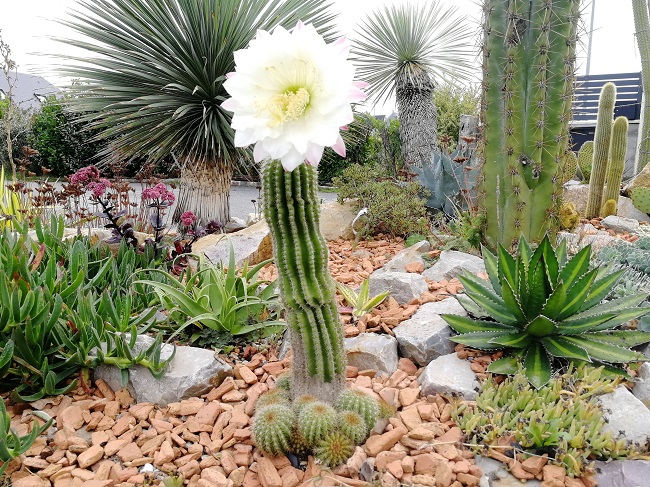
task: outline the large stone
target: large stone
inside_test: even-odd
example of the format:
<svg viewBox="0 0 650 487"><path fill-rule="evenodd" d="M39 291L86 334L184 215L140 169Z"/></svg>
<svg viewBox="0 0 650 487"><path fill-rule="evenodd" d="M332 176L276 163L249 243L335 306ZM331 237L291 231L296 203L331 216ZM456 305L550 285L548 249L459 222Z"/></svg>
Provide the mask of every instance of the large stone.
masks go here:
<svg viewBox="0 0 650 487"><path fill-rule="evenodd" d="M611 215L604 218L600 223L607 228L615 231L621 233L635 233L639 228L639 222L634 219L620 217L620 216Z"/></svg>
<svg viewBox="0 0 650 487"><path fill-rule="evenodd" d="M583 216L585 216L588 197L589 185L584 184L578 185L564 185L563 202L574 203L578 212ZM618 201L617 216L625 218L634 219L640 222L650 222L650 216L636 209L628 197L620 196Z"/></svg>
<svg viewBox="0 0 650 487"><path fill-rule="evenodd" d="M193 251L198 254L204 254L213 264L222 263L228 266L231 243L234 250L236 266L241 267L245 261L252 265L256 264L272 257L272 244L268 224L264 220L232 234L213 234L205 236L193 244Z"/></svg>
<svg viewBox="0 0 650 487"><path fill-rule="evenodd" d="M646 405L646 407L650 408L650 363L645 361L641 366L638 372L637 380L634 386L633 392L634 396Z"/></svg>
<svg viewBox="0 0 650 487"><path fill-rule="evenodd" d="M342 204L335 201L321 204L320 225L320 230L326 240L333 240L342 239L349 240L354 238L354 234L352 228L352 223L357 214L350 203Z"/></svg>
<svg viewBox="0 0 650 487"><path fill-rule="evenodd" d="M649 484L650 472L650 461L645 460L618 460L610 462L596 461L594 466L597 473L596 480L599 486L608 487L644 487Z"/></svg>
<svg viewBox="0 0 650 487"><path fill-rule="evenodd" d="M407 272L406 266L411 263L420 263L424 266L425 263L422 254L429 251L431 247L428 241L425 240L417 243L409 247L404 249L394 256L382 269L387 272Z"/></svg>
<svg viewBox="0 0 650 487"><path fill-rule="evenodd" d="M234 233L240 231L244 229L248 226L246 222L242 218L236 217L231 217L230 221L224 226L225 233Z"/></svg>
<svg viewBox="0 0 650 487"><path fill-rule="evenodd" d="M576 252L586 246L591 245L593 253L605 247L618 242L622 242L624 240L608 235L587 235L565 232L558 232L558 239L565 239L567 243L567 247L571 250L572 253Z"/></svg>
<svg viewBox="0 0 650 487"><path fill-rule="evenodd" d="M467 312L453 296L442 301L423 304L410 319L403 322L393 329L399 345L400 356L405 357L422 366L426 365L434 359L442 355L452 354L455 344L449 341L452 331L440 315L446 313L467 316Z"/></svg>
<svg viewBox="0 0 650 487"><path fill-rule="evenodd" d="M179 401L186 398L198 396L219 385L228 376L233 376L232 368L222 360L216 357L214 351L193 347L177 346L175 354L163 376L159 379L154 378L149 370L142 366L135 366L128 370L128 381L126 387L137 402L150 402L162 405ZM121 382L121 373L115 366L100 366L95 370L94 378L105 380L113 390L118 390L125 386ZM161 358L169 358L170 351L167 344L162 351Z"/></svg>
<svg viewBox="0 0 650 487"><path fill-rule="evenodd" d="M428 291L428 286L424 277L420 274L400 272L380 272L376 271L369 277L369 285L370 295L376 295L386 291L390 292L391 296L400 304L405 304L420 296L424 292Z"/></svg>
<svg viewBox="0 0 650 487"><path fill-rule="evenodd" d="M467 400L475 400L478 392L480 391L481 387L476 378L475 373L471 370L469 361L459 359L456 353L444 355L432 360L419 378L421 386L422 396L440 394L458 394L463 396Z"/></svg>
<svg viewBox="0 0 650 487"><path fill-rule="evenodd" d="M397 370L398 362L397 343L396 339L388 335L382 335L371 333L363 333L355 337L344 339L347 356L349 365L356 367L360 370L365 370L372 369L380 372L384 372L390 375Z"/></svg>
<svg viewBox="0 0 650 487"><path fill-rule="evenodd" d="M637 444L644 445L650 440L650 410L624 386L619 386L613 392L603 395L598 398L604 411L603 415L606 420L604 427L604 431L610 431L616 439L624 438L629 442Z"/></svg>
<svg viewBox="0 0 650 487"><path fill-rule="evenodd" d="M456 277L464 271L467 271L474 274L484 274L486 271L483 261L480 257L457 251L443 251L440 255L438 262L422 274L425 278L434 281L450 280Z"/></svg>

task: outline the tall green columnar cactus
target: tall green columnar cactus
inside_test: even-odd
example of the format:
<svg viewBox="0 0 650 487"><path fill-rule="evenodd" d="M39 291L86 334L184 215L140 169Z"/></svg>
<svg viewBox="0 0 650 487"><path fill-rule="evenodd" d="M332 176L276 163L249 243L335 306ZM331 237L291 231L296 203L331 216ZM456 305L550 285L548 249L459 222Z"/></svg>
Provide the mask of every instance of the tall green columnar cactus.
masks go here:
<svg viewBox="0 0 650 487"><path fill-rule="evenodd" d="M342 332L335 297L335 285L328 271L328 248L319 228L319 200L317 194L316 170L311 166L303 164L292 171L285 171L280 161L274 160L266 164L263 171L264 205L265 217L270 227L281 295L286 309L293 351L293 371L292 394L296 397L307 393L331 402L336 401L344 386L346 365Z"/></svg>
<svg viewBox="0 0 650 487"><path fill-rule="evenodd" d="M593 155L593 141L585 141L581 147L578 153L578 165L583 178L587 182L589 182L591 174L592 169Z"/></svg>
<svg viewBox="0 0 650 487"><path fill-rule="evenodd" d="M585 218L591 218L598 217L604 200L602 200L608 162L612 132L614 108L616 97L616 86L612 83L606 83L603 87L600 94L598 108L597 121L594 138L592 170L590 181L589 191Z"/></svg>
<svg viewBox="0 0 650 487"><path fill-rule="evenodd" d="M647 0L632 0L633 13L635 26L637 43L641 59L643 91L645 95L645 103L643 111L643 118L641 124L641 131L639 134L639 140L638 155L635 166L635 173L639 173L650 161L650 24Z"/></svg>
<svg viewBox="0 0 650 487"><path fill-rule="evenodd" d="M484 0L483 90L482 113L484 127L483 204L487 217L486 239L490 245L502 244L511 248L523 234L528 241L540 241L548 230L554 232L557 228L560 198L558 181L562 160L567 147L574 74L576 36L580 0Z"/></svg>
<svg viewBox="0 0 650 487"><path fill-rule="evenodd" d="M606 175L606 187L603 193L603 209L601 209L600 216L605 217L611 215L611 209L605 210L604 207L607 201L612 200L618 204L618 200L620 195L620 188L625 167L625 159L627 150L628 128L628 121L626 117L620 116L615 119L612 130L609 158Z"/></svg>

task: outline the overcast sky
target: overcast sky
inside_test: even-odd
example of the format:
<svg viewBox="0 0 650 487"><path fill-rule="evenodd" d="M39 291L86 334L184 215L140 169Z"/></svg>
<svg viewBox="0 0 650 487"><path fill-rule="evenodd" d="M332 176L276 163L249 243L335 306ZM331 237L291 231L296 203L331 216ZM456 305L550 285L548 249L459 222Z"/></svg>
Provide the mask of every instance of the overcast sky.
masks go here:
<svg viewBox="0 0 650 487"><path fill-rule="evenodd" d="M14 61L18 64L19 70L42 75L56 84L67 81L56 78L49 66L56 62L42 55L65 53L65 46L47 39L48 36L67 36L66 29L56 23L55 19L65 18L66 12L75 5L76 0L0 0L3 5L0 20L0 28L3 40L11 46ZM595 0L595 14L590 74L597 74L629 72L641 71L640 62L635 42L631 0ZM358 20L379 6L389 3L401 3L408 0L334 0L335 7L340 13L339 23L343 32L352 33ZM477 0L442 0L444 4L455 4L461 13L467 20L468 28L475 32L479 30L480 9L477 5ZM591 20L591 1L585 1L583 18L588 28ZM578 74L584 74L586 65L586 54L583 49L578 60ZM587 44L587 36L583 35L583 42ZM424 2L428 0L410 0Z"/></svg>

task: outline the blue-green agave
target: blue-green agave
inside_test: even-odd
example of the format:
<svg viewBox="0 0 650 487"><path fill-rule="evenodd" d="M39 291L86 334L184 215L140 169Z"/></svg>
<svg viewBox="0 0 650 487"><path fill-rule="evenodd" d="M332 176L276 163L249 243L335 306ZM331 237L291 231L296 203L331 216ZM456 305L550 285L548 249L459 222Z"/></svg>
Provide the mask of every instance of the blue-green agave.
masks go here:
<svg viewBox="0 0 650 487"><path fill-rule="evenodd" d="M467 310L476 314L475 304L488 319L476 319L449 314L441 316L459 335L452 337L453 341L475 348L486 350L506 349L515 352L492 363L487 371L497 373L516 373L518 363L522 363L527 377L534 387L539 388L550 380L555 358L609 365L646 360L645 356L628 348L650 341L650 333L631 330L612 330L618 326L650 312L650 309L637 306L648 297L647 293L639 293L603 302L625 270L610 272L604 268L589 269L591 246L585 247L569 260L564 239L555 250L546 236L536 250L532 251L525 239L521 238L516 256L512 256L500 244L496 256L484 247L483 256L489 282L467 273L459 278L471 302L464 300Z"/></svg>

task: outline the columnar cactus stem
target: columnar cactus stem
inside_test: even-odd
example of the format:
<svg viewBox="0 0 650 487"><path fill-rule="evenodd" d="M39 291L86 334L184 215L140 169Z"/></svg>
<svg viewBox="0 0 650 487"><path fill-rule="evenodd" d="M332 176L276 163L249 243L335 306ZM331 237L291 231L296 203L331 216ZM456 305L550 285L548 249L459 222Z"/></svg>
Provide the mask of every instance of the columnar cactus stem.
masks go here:
<svg viewBox="0 0 650 487"><path fill-rule="evenodd" d="M638 174L647 164L650 160L650 23L647 0L632 0L633 14L635 26L637 43L641 59L642 73L642 79L644 98L643 118L641 123L639 135L639 148L635 168L635 174Z"/></svg>
<svg viewBox="0 0 650 487"><path fill-rule="evenodd" d="M548 230L555 231L558 223L560 168L567 146L574 72L576 35L580 0L485 0L484 9L485 13L482 110L484 126L483 202L487 217L486 237L491 246L500 243L510 248L523 234L527 240L540 241Z"/></svg>
<svg viewBox="0 0 650 487"><path fill-rule="evenodd" d="M578 152L578 164L579 168L584 180L589 182L591 174L592 169L593 155L593 141L585 141Z"/></svg>
<svg viewBox="0 0 650 487"><path fill-rule="evenodd" d="M603 191L606 175L612 131L614 107L616 98L616 86L612 83L606 83L602 88L599 99L597 121L594 139L592 171L590 179L589 191L585 218L591 218L598 217L603 203Z"/></svg>
<svg viewBox="0 0 650 487"><path fill-rule="evenodd" d="M622 116L616 118L613 125L609 157L609 162L607 166L606 181L606 187L603 193L603 197L602 201L605 203L611 200L617 203L620 195L620 188L625 165L625 158L627 150L627 144L628 122L627 118ZM603 204L603 209L600 216L605 217L616 213L616 207L613 213L611 206L605 209L605 204Z"/></svg>
<svg viewBox="0 0 650 487"><path fill-rule="evenodd" d="M316 187L316 172L313 167L303 164L290 172L285 171L280 161L271 161L265 165L263 172L264 206L265 216L270 228L276 265L278 269L280 293L286 309L294 358L293 357L292 397L309 394L332 403L336 401L343 388L345 379L345 358L342 329L335 300L335 285L328 271L328 249L319 227L319 203Z"/></svg>

